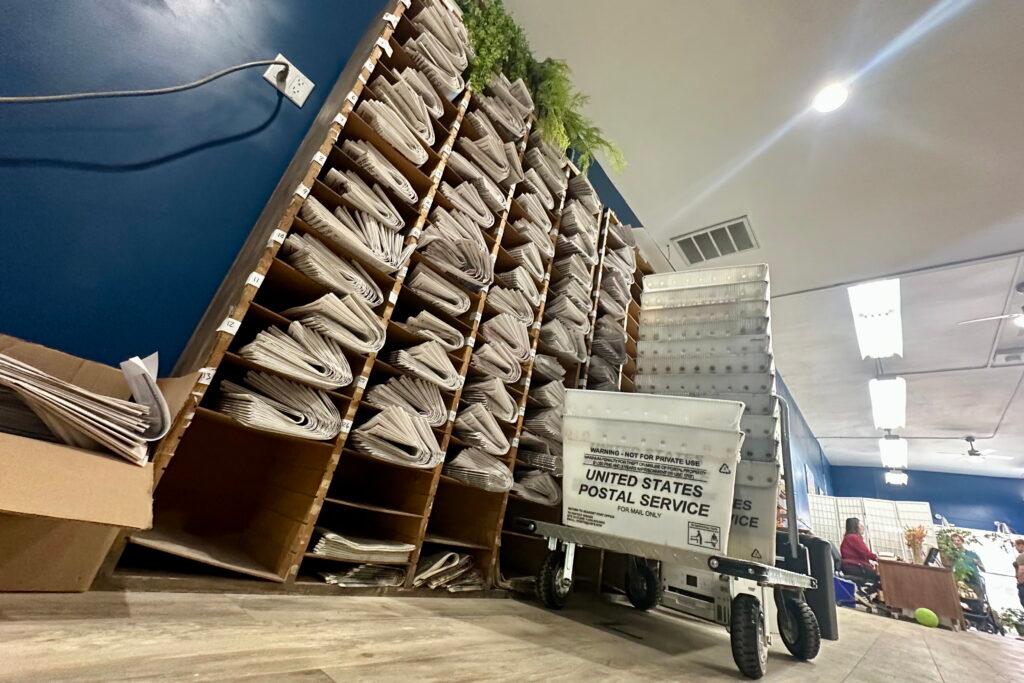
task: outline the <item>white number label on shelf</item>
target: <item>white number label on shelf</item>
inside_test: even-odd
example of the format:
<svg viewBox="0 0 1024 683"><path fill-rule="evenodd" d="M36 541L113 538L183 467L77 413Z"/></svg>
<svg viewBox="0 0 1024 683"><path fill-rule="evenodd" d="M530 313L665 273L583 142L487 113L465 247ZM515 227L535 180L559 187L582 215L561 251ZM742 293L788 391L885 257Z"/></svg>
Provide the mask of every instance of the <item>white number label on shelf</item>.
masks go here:
<svg viewBox="0 0 1024 683"><path fill-rule="evenodd" d="M399 20L399 17L391 13L386 13L382 16L384 21L391 24L393 28L396 28Z"/></svg>
<svg viewBox="0 0 1024 683"><path fill-rule="evenodd" d="M396 278L399 281L403 281L408 273L408 266L403 266L398 272Z"/></svg>
<svg viewBox="0 0 1024 683"><path fill-rule="evenodd" d="M313 158L313 162L322 166L326 163L327 159L326 155L322 152L317 151Z"/></svg>
<svg viewBox="0 0 1024 683"><path fill-rule="evenodd" d="M474 348L475 346L475 336L471 336L466 338L466 347L470 348Z"/></svg>
<svg viewBox="0 0 1024 683"><path fill-rule="evenodd" d="M420 235L422 230L418 227L414 227L410 232L410 237L414 239L417 239Z"/></svg>
<svg viewBox="0 0 1024 683"><path fill-rule="evenodd" d="M343 114L339 113L334 117L334 123L336 123L343 127L344 127L347 121L347 116Z"/></svg>
<svg viewBox="0 0 1024 683"><path fill-rule="evenodd" d="M275 229L271 235L268 241L268 246L271 246L275 244L280 244L284 242L288 234L284 231L279 229Z"/></svg>
<svg viewBox="0 0 1024 683"><path fill-rule="evenodd" d="M205 367L200 369L199 373L198 384L203 385L209 385L214 377L215 373L215 367Z"/></svg>
<svg viewBox="0 0 1024 683"><path fill-rule="evenodd" d="M246 284L250 285L258 289L262 284L265 278L266 277L258 272L254 271L247 277Z"/></svg>
<svg viewBox="0 0 1024 683"><path fill-rule="evenodd" d="M368 378L364 376L361 376L357 378L355 383L357 388L365 388L368 382Z"/></svg>
<svg viewBox="0 0 1024 683"><path fill-rule="evenodd" d="M303 198L304 200L308 196L310 192L310 188L304 184L300 184L295 190L295 194Z"/></svg>
<svg viewBox="0 0 1024 683"><path fill-rule="evenodd" d="M531 359L535 359L537 354L537 350L535 349L531 349L529 358L530 357Z"/></svg>
<svg viewBox="0 0 1024 683"><path fill-rule="evenodd" d="M400 3L405 6L406 10L407 9L411 7L411 0L399 0Z"/></svg>
<svg viewBox="0 0 1024 683"><path fill-rule="evenodd" d="M535 320L531 325L531 329L538 330L541 328L542 324L543 323L539 320Z"/></svg>
<svg viewBox="0 0 1024 683"><path fill-rule="evenodd" d="M455 410L451 410L448 415L448 421L450 422L455 420L456 418L456 412Z"/></svg>
<svg viewBox="0 0 1024 683"><path fill-rule="evenodd" d="M441 165L438 165L432 172L430 177L435 182L441 178L443 174L443 169Z"/></svg>
<svg viewBox="0 0 1024 683"><path fill-rule="evenodd" d="M472 320L476 322L480 322L482 318L482 312L478 311L474 312L472 316Z"/></svg>
<svg viewBox="0 0 1024 683"><path fill-rule="evenodd" d="M376 43L387 56L390 57L393 55L393 49L391 46L389 41L382 36L377 39Z"/></svg>
<svg viewBox="0 0 1024 683"><path fill-rule="evenodd" d="M524 386L524 392L528 391L531 383L531 381L529 377L525 379Z"/></svg>
<svg viewBox="0 0 1024 683"><path fill-rule="evenodd" d="M388 303L392 304L396 303L398 296L398 291L396 290L392 290L394 291L391 291L388 298Z"/></svg>
<svg viewBox="0 0 1024 683"><path fill-rule="evenodd" d="M446 155L451 153L452 149L451 143L447 143L442 147L441 151L442 155Z"/></svg>
<svg viewBox="0 0 1024 683"><path fill-rule="evenodd" d="M460 376L458 385L460 389L464 386L466 378L462 376Z"/></svg>
<svg viewBox="0 0 1024 683"><path fill-rule="evenodd" d="M376 63L372 59L368 59L364 64L363 68L369 72L371 76L375 68Z"/></svg>
<svg viewBox="0 0 1024 683"><path fill-rule="evenodd" d="M220 325L217 329L217 332L225 332L233 336L238 330L241 324L242 323L238 320L228 317Z"/></svg>
<svg viewBox="0 0 1024 683"><path fill-rule="evenodd" d="M341 424L341 433L349 433L353 425L352 420L343 420Z"/></svg>
<svg viewBox="0 0 1024 683"><path fill-rule="evenodd" d="M512 448L518 448L520 442L520 438L518 437L514 437L511 443Z"/></svg>
<svg viewBox="0 0 1024 683"><path fill-rule="evenodd" d="M354 107L358 99L358 94L354 91L350 91L346 97L346 100Z"/></svg>
<svg viewBox="0 0 1024 683"><path fill-rule="evenodd" d="M525 414L525 406L520 406L519 408L518 415L522 418Z"/></svg>

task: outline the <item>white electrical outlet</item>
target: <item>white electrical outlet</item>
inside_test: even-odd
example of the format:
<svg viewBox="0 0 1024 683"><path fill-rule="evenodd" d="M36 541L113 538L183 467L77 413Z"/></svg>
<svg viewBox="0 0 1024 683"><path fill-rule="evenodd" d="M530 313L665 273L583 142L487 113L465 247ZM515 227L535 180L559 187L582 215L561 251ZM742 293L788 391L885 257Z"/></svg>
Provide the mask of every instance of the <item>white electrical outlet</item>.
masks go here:
<svg viewBox="0 0 1024 683"><path fill-rule="evenodd" d="M280 65L270 65L262 77L299 107L303 106L307 98L314 88L314 83L303 74L288 60L282 54L278 54L274 61L284 61L290 66L285 74L285 67Z"/></svg>

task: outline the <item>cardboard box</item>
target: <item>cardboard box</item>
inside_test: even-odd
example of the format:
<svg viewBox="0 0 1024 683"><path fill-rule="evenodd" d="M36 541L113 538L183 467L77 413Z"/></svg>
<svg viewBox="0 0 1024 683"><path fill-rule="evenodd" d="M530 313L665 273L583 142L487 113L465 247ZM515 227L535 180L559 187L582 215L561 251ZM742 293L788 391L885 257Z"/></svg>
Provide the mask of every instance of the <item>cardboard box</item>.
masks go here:
<svg viewBox="0 0 1024 683"><path fill-rule="evenodd" d="M152 526L153 465L141 467L108 453L93 452L60 444L0 433L0 591L87 591L121 528L144 529ZM121 370L0 334L0 351L64 380L96 392L121 398L131 397ZM198 377L194 375L158 380L169 406L172 417L178 415Z"/></svg>

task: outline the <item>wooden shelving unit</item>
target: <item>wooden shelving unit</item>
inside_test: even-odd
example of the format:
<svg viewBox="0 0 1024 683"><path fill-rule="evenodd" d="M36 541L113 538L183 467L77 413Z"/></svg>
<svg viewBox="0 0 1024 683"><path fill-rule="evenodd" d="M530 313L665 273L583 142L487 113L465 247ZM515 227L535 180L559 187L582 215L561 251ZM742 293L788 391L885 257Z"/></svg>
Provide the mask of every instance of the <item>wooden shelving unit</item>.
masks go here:
<svg viewBox="0 0 1024 683"><path fill-rule="evenodd" d="M104 568L100 582L108 586L125 585L114 570L126 544L147 563L130 585L187 586L191 578L174 574L184 565L201 580L200 590L272 583L294 592L412 593L415 566L422 555L440 550L471 554L488 587L499 583L499 573L508 566L518 574L540 565L546 546L539 539L502 526L517 515L559 521L561 506L546 507L507 493L485 491L443 474L443 463L429 469L415 469L376 459L356 450L347 437L378 410L362 400L367 388L405 372L385 361L388 352L424 342L393 323L425 309L457 328L467 339L466 346L448 354L461 379L457 389L442 391L449 418L433 431L447 462L467 445L454 432L455 417L468 404L461 398L465 381L476 376L472 361L482 323L498 313L488 302L489 285L479 291L465 291L471 302L470 311L455 317L428 302L404 284L410 268L430 259L416 249L434 207L454 208L440 192L442 180L456 186L464 180L447 162L462 138L466 115L481 105L469 88L445 105L424 165L416 167L379 135L355 110L382 66L398 71L415 63L401 46L419 31L409 19L423 9L420 0L400 0L382 18L378 32L371 31L347 69L352 85L298 182L286 189L275 222L248 242L225 283L226 298L210 308L220 312L203 343L188 353L200 376L186 408L178 416L155 456L155 528L119 539ZM278 252L289 234L317 236L299 214L309 196L331 209L349 204L325 182L329 169L353 171L372 184L373 180L342 152L343 140L363 140L382 154L404 175L420 197L414 206L386 191L405 222L404 244L412 253L397 271L385 272L338 245L328 245L338 256L361 263L385 297L374 310L388 333L385 346L376 353L345 353L354 374L350 385L326 393L344 419L341 434L326 442L252 429L217 410L217 388L224 379L239 381L250 369L272 373L238 354L239 349L269 326L288 326L285 310L313 301L331 290L290 266ZM323 584L318 574L352 566L311 552L311 540L318 525L341 534L413 544L403 589L346 589ZM515 422L500 424L512 448L498 459L515 472L523 470L518 455L537 353L550 353L541 340L549 289L560 277L553 267L557 256L544 259L544 277L534 283L541 295L529 327L530 357L521 364L521 379L507 388L519 407ZM608 228L615 214L601 207L596 211L598 252L588 275L591 288L585 359L578 362L555 356L566 370L563 384L568 388L585 387L609 239ZM492 228L482 231L496 274L517 267L508 250L530 241L514 224L527 215L518 201L526 184L510 185ZM631 390L635 361L640 277L625 321L631 357L621 370L621 390ZM580 579L601 587L604 562L600 552L583 549L577 557ZM565 205L574 196L570 185L549 211L551 247L557 252ZM513 142L523 163L530 143L528 133ZM567 158L562 161L567 180L580 174Z"/></svg>

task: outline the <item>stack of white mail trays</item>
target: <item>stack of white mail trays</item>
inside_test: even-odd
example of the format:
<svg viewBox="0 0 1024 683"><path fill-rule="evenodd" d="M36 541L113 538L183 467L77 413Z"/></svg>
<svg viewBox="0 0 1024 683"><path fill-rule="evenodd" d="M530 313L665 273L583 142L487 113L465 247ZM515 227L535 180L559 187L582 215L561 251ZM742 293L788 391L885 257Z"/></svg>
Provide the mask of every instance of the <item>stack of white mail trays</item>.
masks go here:
<svg viewBox="0 0 1024 683"><path fill-rule="evenodd" d="M729 552L731 556L771 563L774 558L775 515L781 470L780 406L777 397L770 328L770 290L767 264L655 274L645 277L640 317L637 368L637 392L741 401L746 405L740 427L745 434L737 480Z"/></svg>

